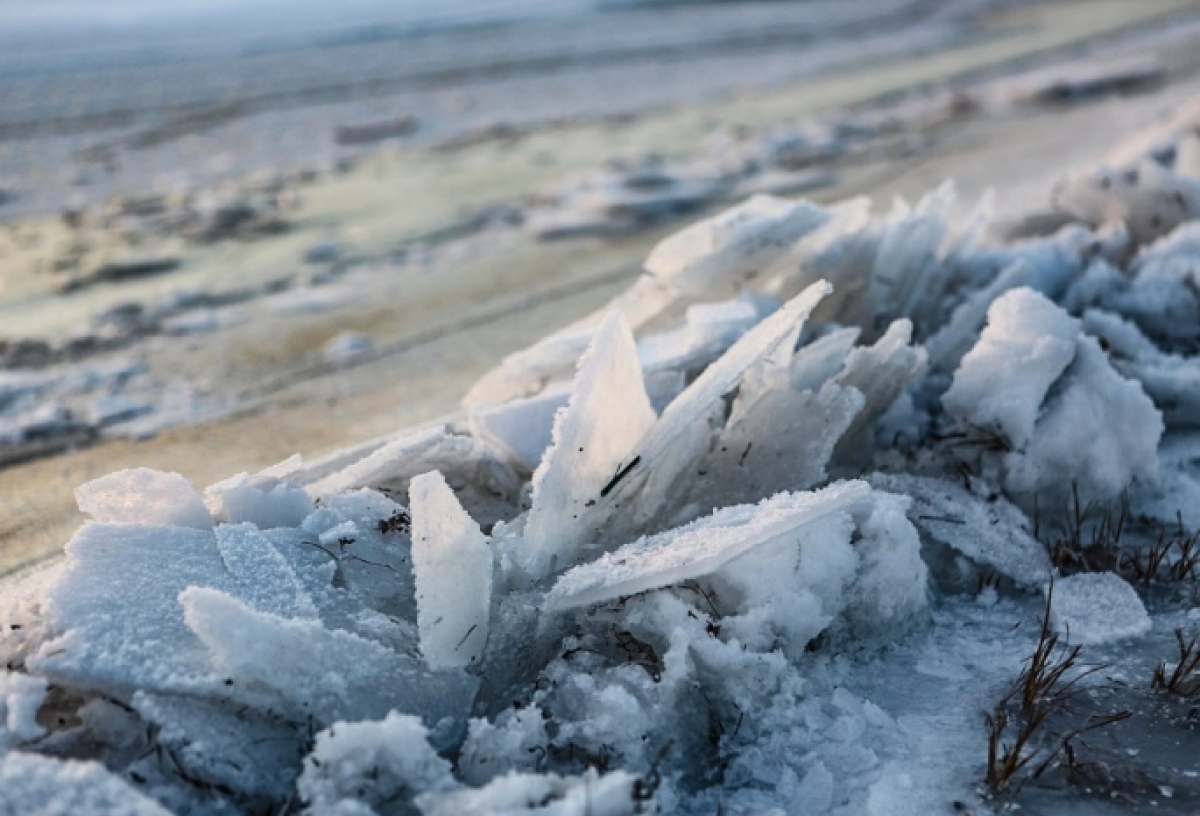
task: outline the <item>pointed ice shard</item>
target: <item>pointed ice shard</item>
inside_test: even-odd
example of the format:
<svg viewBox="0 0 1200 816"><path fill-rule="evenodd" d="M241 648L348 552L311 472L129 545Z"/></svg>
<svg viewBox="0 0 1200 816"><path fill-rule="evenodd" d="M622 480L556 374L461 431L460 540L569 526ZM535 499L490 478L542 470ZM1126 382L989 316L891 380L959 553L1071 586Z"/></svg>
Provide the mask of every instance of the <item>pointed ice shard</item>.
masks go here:
<svg viewBox="0 0 1200 816"><path fill-rule="evenodd" d="M865 482L853 481L836 484L817 492L778 495L759 504L728 507L683 527L637 540L588 564L576 568L563 575L547 595L545 609L552 611L588 606L672 585L709 574L759 546L786 536L799 536L807 525L837 513L849 513L862 509L870 498L871 489Z"/></svg>
<svg viewBox="0 0 1200 816"><path fill-rule="evenodd" d="M595 499L616 472L630 463L633 450L657 419L645 391L642 371L633 337L624 318L616 312L605 321L580 365L569 405L557 417L554 428L554 441L534 474L532 504L525 528L524 546L516 555L529 576L539 578L576 563L586 530L577 521L586 506Z"/></svg>
<svg viewBox="0 0 1200 816"><path fill-rule="evenodd" d="M493 558L487 539L463 509L440 473L435 471L417 476L412 481L409 489L412 518L412 557L415 577L420 647L426 662L432 669L462 668L470 665L481 657L487 640L492 588Z"/></svg>

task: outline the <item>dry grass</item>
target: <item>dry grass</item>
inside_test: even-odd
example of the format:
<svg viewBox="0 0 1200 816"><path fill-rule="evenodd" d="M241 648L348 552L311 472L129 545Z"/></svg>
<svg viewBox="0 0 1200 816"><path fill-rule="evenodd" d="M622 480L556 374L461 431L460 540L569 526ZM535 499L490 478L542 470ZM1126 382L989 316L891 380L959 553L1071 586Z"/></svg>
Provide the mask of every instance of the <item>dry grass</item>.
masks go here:
<svg viewBox="0 0 1200 816"><path fill-rule="evenodd" d="M986 718L988 729L986 783L993 794L1015 797L1028 782L1036 780L1064 760L1076 765L1073 741L1084 733L1102 728L1132 716L1131 711L1120 711L1107 715L1089 717L1083 722L1056 735L1050 732L1048 723L1054 715L1066 713L1069 703L1077 694L1088 689L1082 682L1106 667L1102 665L1083 666L1080 662L1083 647L1060 644L1058 635L1051 630L1049 624L1053 594L1051 585L1042 619L1037 644L1020 675Z"/></svg>
<svg viewBox="0 0 1200 816"><path fill-rule="evenodd" d="M1194 697L1200 690L1200 639L1200 635L1194 635L1190 638L1186 638L1182 629L1177 627L1174 631L1179 651L1179 658L1168 676L1166 661L1162 662L1156 667L1151 684L1154 689L1185 697Z"/></svg>

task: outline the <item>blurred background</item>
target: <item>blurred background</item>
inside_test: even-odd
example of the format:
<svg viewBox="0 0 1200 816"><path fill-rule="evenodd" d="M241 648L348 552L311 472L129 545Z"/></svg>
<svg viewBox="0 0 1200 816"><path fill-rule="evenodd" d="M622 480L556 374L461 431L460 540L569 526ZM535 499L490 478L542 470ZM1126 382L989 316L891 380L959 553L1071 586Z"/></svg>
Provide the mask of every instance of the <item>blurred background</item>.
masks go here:
<svg viewBox="0 0 1200 816"><path fill-rule="evenodd" d="M689 220L760 193L833 201L867 193L881 209L953 178L969 200L991 187L1002 215L1044 207L1053 174L1103 157L1116 140L1191 98L1200 61L1200 4L1191 0L788 0L741 2L665 0L179 0L0 0L0 573L55 552L75 524L74 484L137 463L182 472L201 486L233 472L266 466L298 451L308 458L455 412L469 385L505 355L597 308L635 278L650 247Z"/></svg>

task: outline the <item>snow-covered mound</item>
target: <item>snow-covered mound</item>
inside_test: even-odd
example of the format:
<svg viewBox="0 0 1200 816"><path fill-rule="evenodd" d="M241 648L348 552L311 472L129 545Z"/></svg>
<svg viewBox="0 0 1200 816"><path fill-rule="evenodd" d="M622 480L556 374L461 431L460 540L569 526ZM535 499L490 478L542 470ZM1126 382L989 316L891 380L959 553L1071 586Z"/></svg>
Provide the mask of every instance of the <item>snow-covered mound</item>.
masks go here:
<svg viewBox="0 0 1200 816"><path fill-rule="evenodd" d="M78 505L90 518L67 545L65 562L16 589L0 608L0 806L24 813L590 814L675 813L920 813L972 781L912 774L917 733L842 686L866 665L887 666L878 649L940 619L930 603L985 583L1004 592L1041 591L1054 569L1029 520L1066 512L1066 502L1126 496L1142 516L1165 516L1169 495L1191 495L1186 466L1158 468L1163 434L1197 426L1200 236L1192 224L1190 147L1179 149L1177 168L1139 164L1136 176L1072 176L1056 194L1075 220L1052 235L990 244L987 207L964 214L950 185L877 218L861 200L827 207L760 196L666 238L648 257L646 274L604 310L507 359L466 396L467 420L376 441L306 466L298 458L197 491L180 476L139 469L108 475L78 488ZM1135 636L1146 629L1145 612L1119 576L1067 579L1054 624L1070 635L1102 594L1105 618L1086 637ZM942 680L962 675L926 655L923 673ZM1184 199L1167 220L1158 211L1177 189Z"/></svg>

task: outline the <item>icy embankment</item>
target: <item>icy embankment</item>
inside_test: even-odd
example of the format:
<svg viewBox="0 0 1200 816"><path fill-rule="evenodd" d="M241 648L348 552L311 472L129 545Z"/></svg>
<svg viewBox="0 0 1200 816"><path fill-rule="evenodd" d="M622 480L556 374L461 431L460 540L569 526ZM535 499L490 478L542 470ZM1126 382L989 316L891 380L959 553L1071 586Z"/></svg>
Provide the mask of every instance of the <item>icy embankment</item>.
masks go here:
<svg viewBox="0 0 1200 816"><path fill-rule="evenodd" d="M79 507L91 518L67 545L65 563L23 584L0 607L0 806L19 813L605 814L664 813L926 813L954 798L970 800L983 772L982 697L1022 656L994 651L1012 642L1013 599L1044 590L1054 568L1030 521L1036 507L1044 524L1076 502L1127 497L1139 519L1172 521L1178 500L1200 495L1180 434L1198 425L1200 232L1190 223L1193 174L1188 147L1147 157L1135 170L1072 177L1057 191L1067 225L1049 236L989 243L986 207L963 217L950 186L875 218L862 200L826 208L760 196L665 240L649 257L646 275L602 312L509 358L469 393L467 421L376 442L307 466L297 458L196 491L180 476L139 469L109 475L78 488ZM1149 624L1138 595L1115 573L1065 577L1052 625L1092 643L1139 636ZM932 713L943 696L956 718L946 731ZM847 689L873 689L892 711Z"/></svg>

